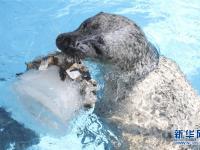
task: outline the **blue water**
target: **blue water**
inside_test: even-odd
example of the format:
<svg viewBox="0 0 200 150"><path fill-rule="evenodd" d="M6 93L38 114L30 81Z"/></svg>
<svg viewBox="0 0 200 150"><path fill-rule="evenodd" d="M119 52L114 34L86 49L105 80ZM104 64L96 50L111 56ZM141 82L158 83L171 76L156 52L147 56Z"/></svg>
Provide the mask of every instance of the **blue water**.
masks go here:
<svg viewBox="0 0 200 150"><path fill-rule="evenodd" d="M8 111L13 112L13 117L20 120L22 122L26 122L26 119L19 117L21 112L20 108L16 107L16 103L13 101L14 97L10 91L9 86L15 79L15 74L25 70L25 63L31 60L37 56L44 55L56 49L55 43L55 39L58 34L63 32L72 31L77 28L82 21L91 16L101 11L119 14L126 16L133 20L142 27L149 40L159 48L161 54L173 59L177 62L189 81L191 83L198 93L200 93L200 1L198 0L143 0L134 0L132 1L126 0L44 0L0 0L0 72L0 106L6 107ZM99 134L93 136L99 136L102 140L104 144L98 144L97 140L91 141L89 145L82 142L83 137L78 136L76 125L73 131L68 135L59 139L49 136L42 136L40 143L30 149L96 149L102 149L109 148L109 142L103 134L105 130L99 128ZM99 73L99 68L95 64L90 66L96 70L93 75L97 77ZM93 124L101 127L101 124L96 117L96 120ZM79 125L84 117L79 117Z"/></svg>

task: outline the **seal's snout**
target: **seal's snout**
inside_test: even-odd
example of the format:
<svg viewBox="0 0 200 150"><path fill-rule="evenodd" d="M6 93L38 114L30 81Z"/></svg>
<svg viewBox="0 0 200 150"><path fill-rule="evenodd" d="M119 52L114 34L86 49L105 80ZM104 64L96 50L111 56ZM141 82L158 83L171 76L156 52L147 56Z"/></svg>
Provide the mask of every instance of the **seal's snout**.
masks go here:
<svg viewBox="0 0 200 150"><path fill-rule="evenodd" d="M75 37L70 35L71 34L62 33L64 34L61 34L57 37L56 42L57 47L62 51L65 52L69 50L70 48L74 48L75 46L75 42L76 38Z"/></svg>
<svg viewBox="0 0 200 150"><path fill-rule="evenodd" d="M56 44L59 49L64 53L71 56L76 57L80 59L85 57L85 55L84 51L82 51L79 47L80 44L77 39L77 36L70 33L62 33L64 34L60 34L56 39Z"/></svg>

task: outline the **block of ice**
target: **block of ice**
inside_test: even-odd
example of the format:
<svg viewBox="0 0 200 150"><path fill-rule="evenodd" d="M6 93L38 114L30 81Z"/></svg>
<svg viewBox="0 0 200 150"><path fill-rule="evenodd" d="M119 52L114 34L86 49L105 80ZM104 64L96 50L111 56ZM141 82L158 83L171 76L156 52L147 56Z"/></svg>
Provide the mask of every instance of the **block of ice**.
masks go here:
<svg viewBox="0 0 200 150"><path fill-rule="evenodd" d="M59 77L58 71L58 67L53 66L45 70L31 70L22 75L19 80L14 83L14 88L18 96L19 104L23 106L27 113L30 114L31 118L36 122L44 129L50 131L54 131L51 133L63 133L63 130L67 130L69 120L78 112L82 105L82 97L80 94L80 89L79 85L75 82L66 80L62 82Z"/></svg>

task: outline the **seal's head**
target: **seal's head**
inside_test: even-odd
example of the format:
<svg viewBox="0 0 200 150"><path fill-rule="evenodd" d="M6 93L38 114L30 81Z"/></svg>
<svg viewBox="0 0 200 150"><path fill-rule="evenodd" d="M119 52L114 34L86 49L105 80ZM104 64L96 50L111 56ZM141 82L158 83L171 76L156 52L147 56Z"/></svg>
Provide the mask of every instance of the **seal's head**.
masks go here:
<svg viewBox="0 0 200 150"><path fill-rule="evenodd" d="M120 69L127 70L136 70L136 72L144 74L148 72L157 66L159 56L157 50L152 45L146 38L142 30L132 21L125 17L117 15L105 13L102 12L84 21L79 27L79 28L72 32L66 33L61 34L57 37L56 42L57 47L63 52L72 55L77 55L81 56L88 57L98 58L111 61L112 63L116 64L122 68Z"/></svg>

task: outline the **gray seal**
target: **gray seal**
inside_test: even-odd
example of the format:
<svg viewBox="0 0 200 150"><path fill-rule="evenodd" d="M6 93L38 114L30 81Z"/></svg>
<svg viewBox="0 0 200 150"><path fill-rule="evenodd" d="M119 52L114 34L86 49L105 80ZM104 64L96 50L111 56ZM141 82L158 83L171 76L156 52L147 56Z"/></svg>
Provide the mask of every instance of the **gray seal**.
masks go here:
<svg viewBox="0 0 200 150"><path fill-rule="evenodd" d="M200 126L200 121L195 118L200 118L200 112L198 108L200 105L200 99L185 77L176 63L169 59L159 55L155 47L148 41L143 32L134 22L125 17L117 15L105 13L100 13L83 22L78 29L72 32L59 35L56 40L57 47L64 53L80 58L93 58L101 63L104 69L103 71L105 83L103 97L95 106L95 112L118 136L119 141L113 141L114 149L188 149L188 146L175 145L172 138L173 131L177 129L198 129Z"/></svg>
<svg viewBox="0 0 200 150"><path fill-rule="evenodd" d="M98 58L105 61L109 61L118 65L122 69L135 71L135 74L139 74L143 76L152 70L157 66L159 58L158 52L154 46L147 40L144 33L138 25L132 21L125 17L113 14L105 13L102 12L86 20L73 32L65 33L59 35L56 40L56 44L59 49L65 53L79 56L80 57L85 56L87 57Z"/></svg>
<svg viewBox="0 0 200 150"><path fill-rule="evenodd" d="M152 71L158 66L159 58L159 54L157 50L147 39L144 33L138 25L132 21L125 17L118 15L106 13L101 12L94 16L85 20L75 31L61 34L57 37L56 42L57 47L64 53L71 56L81 58L93 58L103 64L104 70L104 77L105 83L103 95L102 100L98 102L95 106L95 113L103 118L107 118L113 114L114 112L119 110L122 104L126 98L131 89L138 81L143 79ZM112 129L114 125L109 123Z"/></svg>
<svg viewBox="0 0 200 150"><path fill-rule="evenodd" d="M64 53L78 57L83 58L88 57L100 60L104 64L105 72L104 70L105 83L103 101L96 105L96 109L101 115L110 111L116 108L117 101L123 100L124 98L135 83L139 80L145 78L146 75L157 67L159 59L159 54L155 47L147 40L144 33L138 25L132 21L125 17L118 15L106 13L101 12L94 16L84 21L75 31L61 34L57 37L56 42L57 47ZM103 110L99 108L104 108Z"/></svg>

